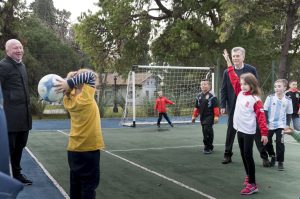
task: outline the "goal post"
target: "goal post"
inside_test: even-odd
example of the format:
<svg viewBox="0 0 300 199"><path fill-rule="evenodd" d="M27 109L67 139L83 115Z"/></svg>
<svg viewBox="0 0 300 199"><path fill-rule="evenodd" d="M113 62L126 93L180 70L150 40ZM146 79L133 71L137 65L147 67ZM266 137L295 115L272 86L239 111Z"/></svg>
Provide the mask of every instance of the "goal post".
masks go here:
<svg viewBox="0 0 300 199"><path fill-rule="evenodd" d="M155 125L157 122L158 115L154 110L156 97L158 97L157 92L159 91L163 91L163 95L176 104L173 105L167 105L167 112L172 123L187 123L191 122L191 117L194 107L196 95L200 92L200 83L202 79L208 79L212 85L212 92L214 92L214 74L213 67L195 67L173 66L159 66L135 65L129 73L127 80L126 100L122 118L120 124L124 126L130 126L134 127L137 125ZM163 119L161 125L167 122Z"/></svg>

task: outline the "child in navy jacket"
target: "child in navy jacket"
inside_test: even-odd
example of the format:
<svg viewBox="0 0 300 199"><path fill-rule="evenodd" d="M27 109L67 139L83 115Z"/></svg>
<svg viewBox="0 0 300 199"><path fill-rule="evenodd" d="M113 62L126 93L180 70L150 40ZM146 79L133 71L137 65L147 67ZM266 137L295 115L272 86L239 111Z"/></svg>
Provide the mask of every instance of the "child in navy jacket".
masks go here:
<svg viewBox="0 0 300 199"><path fill-rule="evenodd" d="M198 115L200 115L200 122L202 126L203 138L204 148L203 152L204 154L208 154L212 153L214 147L213 145L214 133L213 128L213 124L218 122L219 117L219 113L218 100L210 91L211 89L211 85L209 81L210 80L205 79L200 82L201 92L196 96L195 106L192 118L192 123L194 123Z"/></svg>

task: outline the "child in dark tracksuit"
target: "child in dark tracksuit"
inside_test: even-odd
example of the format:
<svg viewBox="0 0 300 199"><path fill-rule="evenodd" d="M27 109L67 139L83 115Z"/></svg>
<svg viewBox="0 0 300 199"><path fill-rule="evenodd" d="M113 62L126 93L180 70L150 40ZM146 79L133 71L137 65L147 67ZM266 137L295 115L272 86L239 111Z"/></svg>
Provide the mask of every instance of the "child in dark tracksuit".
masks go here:
<svg viewBox="0 0 300 199"><path fill-rule="evenodd" d="M204 148L203 152L204 154L208 154L212 153L214 147L213 145L214 133L213 128L213 124L218 122L219 116L219 112L218 101L216 97L210 92L211 88L211 86L209 80L205 79L201 81L201 92L197 95L195 103L195 106L192 118L192 122L193 124L200 113L200 121L202 126L203 138Z"/></svg>
<svg viewBox="0 0 300 199"><path fill-rule="evenodd" d="M163 97L163 92L161 91L158 92L159 97L156 99L155 110L156 111L158 111L159 115L157 123L157 126L160 127L160 123L162 119L162 116L164 116L164 117L172 128L173 126L173 125L169 118L167 114L166 108L166 104L168 104L173 105L174 103L164 96Z"/></svg>
<svg viewBox="0 0 300 199"><path fill-rule="evenodd" d="M289 84L290 89L286 92L286 96L287 96L292 100L293 110L292 118L293 124L295 130L300 131L300 96L300 92L298 88L297 87L297 81L295 80L291 80ZM290 123L287 124L290 125ZM290 122L289 120L288 122Z"/></svg>

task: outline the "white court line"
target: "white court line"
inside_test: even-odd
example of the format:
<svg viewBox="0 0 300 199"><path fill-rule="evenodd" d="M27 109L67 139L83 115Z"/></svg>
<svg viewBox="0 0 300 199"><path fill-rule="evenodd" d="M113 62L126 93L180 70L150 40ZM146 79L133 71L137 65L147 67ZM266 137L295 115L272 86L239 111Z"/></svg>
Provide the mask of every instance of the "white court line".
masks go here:
<svg viewBox="0 0 300 199"><path fill-rule="evenodd" d="M67 136L69 136L69 134L64 132L65 131L60 130L56 130L59 132Z"/></svg>
<svg viewBox="0 0 300 199"><path fill-rule="evenodd" d="M203 146L205 145L189 145L187 146L183 146L167 147L162 147L146 148L138 148L128 149L124 149L108 150L111 152L121 152L136 151L140 151L157 150L173 149L188 148L194 148ZM214 144L215 146L220 145L218 146L223 146L226 144Z"/></svg>
<svg viewBox="0 0 300 199"><path fill-rule="evenodd" d="M294 145L300 145L300 143L299 143L292 141L286 141L285 143L291 144Z"/></svg>
<svg viewBox="0 0 300 199"><path fill-rule="evenodd" d="M65 191L59 184L52 176L48 171L42 164L43 163L39 162L35 155L28 149L30 148L25 147L26 150L39 166L43 171L45 174L52 182L57 188L60 192L66 199L70 199L69 195L65 192Z"/></svg>
<svg viewBox="0 0 300 199"><path fill-rule="evenodd" d="M169 178L166 176L154 171L140 165L122 157L108 151L104 150L101 151L103 151L126 162L139 168L143 170L153 174L162 178L166 180L174 183L180 186L192 191L201 195L209 199L216 199L216 198L198 190L182 183L182 182L177 181L173 179ZM68 134L60 130L56 130L59 132L63 134L68 136Z"/></svg>
<svg viewBox="0 0 300 199"><path fill-rule="evenodd" d="M51 129L47 129L49 130L31 130L30 133L41 132L55 132L58 130L54 129L56 130ZM69 129L60 129L63 131L69 131Z"/></svg>
<svg viewBox="0 0 300 199"><path fill-rule="evenodd" d="M153 174L162 178L175 184L185 188L198 194L210 199L216 199L216 198L205 193L189 186L184 184L184 183L178 181L168 177L159 173L149 169L145 167L131 161L127 159L110 152L105 150L102 150L105 152L115 157L124 161L141 169L145 171Z"/></svg>

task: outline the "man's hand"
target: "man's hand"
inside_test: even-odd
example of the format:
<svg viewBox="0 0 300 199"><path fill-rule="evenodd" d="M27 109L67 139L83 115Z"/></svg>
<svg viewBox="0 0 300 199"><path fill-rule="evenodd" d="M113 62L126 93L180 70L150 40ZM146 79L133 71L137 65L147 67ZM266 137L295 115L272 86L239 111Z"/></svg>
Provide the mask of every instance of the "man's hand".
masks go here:
<svg viewBox="0 0 300 199"><path fill-rule="evenodd" d="M266 145L268 142L268 137L266 136L261 136L261 143L262 141L263 145Z"/></svg>
<svg viewBox="0 0 300 199"><path fill-rule="evenodd" d="M222 115L224 115L226 111L226 109L225 108L221 108L220 110Z"/></svg>
<svg viewBox="0 0 300 199"><path fill-rule="evenodd" d="M298 114L299 116L300 114L300 109L299 107Z"/></svg>
<svg viewBox="0 0 300 199"><path fill-rule="evenodd" d="M226 49L224 49L223 54L223 56L226 62L228 67L231 66L232 66L232 64L228 53Z"/></svg>
<svg viewBox="0 0 300 199"><path fill-rule="evenodd" d="M214 124L217 124L219 120L219 117L214 117Z"/></svg>

